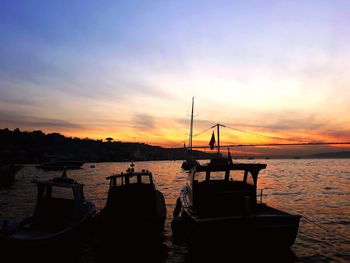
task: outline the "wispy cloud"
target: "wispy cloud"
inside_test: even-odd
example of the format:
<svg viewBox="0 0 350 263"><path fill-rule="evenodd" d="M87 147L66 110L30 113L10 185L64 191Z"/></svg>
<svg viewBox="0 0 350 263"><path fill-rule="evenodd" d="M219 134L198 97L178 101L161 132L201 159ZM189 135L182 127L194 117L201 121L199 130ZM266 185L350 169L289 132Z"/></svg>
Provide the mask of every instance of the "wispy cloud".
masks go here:
<svg viewBox="0 0 350 263"><path fill-rule="evenodd" d="M43 128L56 129L82 129L83 127L82 125L70 122L65 120L59 119L42 118L15 113L1 112L0 115L0 123L8 127L24 127L28 129L34 129L38 128L39 129Z"/></svg>
<svg viewBox="0 0 350 263"><path fill-rule="evenodd" d="M146 114L135 114L131 121L133 128L137 130L138 131L148 131L153 129L156 127L154 119L155 118L151 116Z"/></svg>

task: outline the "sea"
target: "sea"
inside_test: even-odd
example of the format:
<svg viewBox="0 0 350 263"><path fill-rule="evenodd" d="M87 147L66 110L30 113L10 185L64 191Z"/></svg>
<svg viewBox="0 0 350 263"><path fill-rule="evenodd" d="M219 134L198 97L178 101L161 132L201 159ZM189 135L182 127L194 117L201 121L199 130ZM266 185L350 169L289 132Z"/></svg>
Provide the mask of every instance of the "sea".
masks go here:
<svg viewBox="0 0 350 263"><path fill-rule="evenodd" d="M237 162L266 163L268 167L260 172L258 183L258 200L262 189L262 202L292 214L298 214L302 216L296 241L289 251L276 261L283 262L350 262L350 159L256 159L254 160L233 160ZM192 254L186 242L174 242L171 227L172 215L181 187L186 184L188 174L180 168L183 161L148 161L144 162L135 162L135 170L147 169L152 172L158 189L164 194L167 207L167 217L163 239L160 245L162 249L159 256L154 262L205 262L203 258ZM60 176L61 172L57 171L46 172L36 168L32 165L26 165L17 173L15 181L11 186L0 188L0 225L5 220L14 220L27 217L32 215L36 199L36 187L32 180L42 180ZM105 178L110 175L124 171L129 167L129 162L110 162L108 163L85 163L81 169L67 171L69 177L73 177L76 181L85 184L84 189L86 199L92 201L99 210L105 206L109 184ZM94 243L88 240L79 244L79 249L72 249L67 252L63 251L45 256L47 262L100 262L93 247ZM132 260L118 258L118 247L115 247L111 253L109 262L132 262ZM218 260L209 260L213 262L243 262L235 259L235 248L233 247L227 258ZM0 252L0 262L15 262L10 259L3 259ZM151 262L146 258L137 262ZM270 261L266 257L262 261Z"/></svg>

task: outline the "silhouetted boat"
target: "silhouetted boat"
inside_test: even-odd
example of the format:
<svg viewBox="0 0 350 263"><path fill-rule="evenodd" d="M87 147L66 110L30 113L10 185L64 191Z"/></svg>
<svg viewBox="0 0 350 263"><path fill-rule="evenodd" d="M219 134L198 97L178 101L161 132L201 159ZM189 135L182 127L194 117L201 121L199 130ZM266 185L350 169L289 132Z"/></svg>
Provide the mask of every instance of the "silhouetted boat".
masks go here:
<svg viewBox="0 0 350 263"><path fill-rule="evenodd" d="M85 200L83 192L83 184L79 184L73 179L66 176L65 170L61 177L54 178L50 180L42 181L35 181L38 189L37 201L34 212L32 217L25 219L18 223L5 221L1 233L0 240L6 245L21 245L30 247L35 246L35 247L44 245L57 244L58 241L69 241L79 236L86 225L96 215L96 209L94 204Z"/></svg>
<svg viewBox="0 0 350 263"><path fill-rule="evenodd" d="M20 165L10 164L1 164L0 167L0 185L4 186L7 185L11 184L14 181L16 173L24 167Z"/></svg>
<svg viewBox="0 0 350 263"><path fill-rule="evenodd" d="M219 240L228 240L232 243L253 245L253 244L270 246L275 247L290 247L294 242L298 231L300 215L293 215L279 210L257 201L257 197L256 190L259 171L266 168L266 164L234 163L221 161L213 162L193 168L189 174L188 184L182 188L174 214L174 219L172 224L174 233L181 230L192 239L198 241L211 240L215 242Z"/></svg>
<svg viewBox="0 0 350 263"><path fill-rule="evenodd" d="M192 106L191 113L190 130L189 139L188 158L182 163L181 167L183 170L187 170L187 171L191 169L195 166L199 165L199 163L192 155L192 146L193 128L193 115L194 101L194 97L192 97Z"/></svg>
<svg viewBox="0 0 350 263"><path fill-rule="evenodd" d="M53 161L42 163L41 164L36 166L36 168L42 169L45 170L55 170L74 169L80 169L81 167L84 163L83 161L79 161L63 160L59 160L57 161Z"/></svg>
<svg viewBox="0 0 350 263"><path fill-rule="evenodd" d="M188 158L190 159L185 160L182 164L181 168L184 170L188 170L187 171L200 164L199 163L197 160L193 159Z"/></svg>
<svg viewBox="0 0 350 263"><path fill-rule="evenodd" d="M141 238L151 239L160 237L163 231L166 217L166 208L163 194L155 188L152 174L149 170L135 171L133 162L125 172L107 177L106 179L110 181L108 196L105 208L101 211L100 218L102 236L106 237L120 237L136 238L135 241Z"/></svg>

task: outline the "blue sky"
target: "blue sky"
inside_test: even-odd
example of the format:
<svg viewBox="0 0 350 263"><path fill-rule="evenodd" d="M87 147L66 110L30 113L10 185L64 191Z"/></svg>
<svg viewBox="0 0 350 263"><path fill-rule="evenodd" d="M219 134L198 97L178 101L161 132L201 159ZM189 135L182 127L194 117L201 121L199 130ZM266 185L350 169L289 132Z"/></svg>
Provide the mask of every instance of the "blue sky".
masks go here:
<svg viewBox="0 0 350 263"><path fill-rule="evenodd" d="M348 71L350 62L350 2L346 1L6 1L0 0L0 123L2 127L19 128L26 130L41 129L48 132L56 131L73 136L100 138L110 136L124 140L136 140L163 145L175 144L187 136L189 107L192 96L196 96L196 112L200 115L196 118L195 127L198 131L218 122L260 133L315 140L345 139L350 130L349 118L345 113L350 102L350 92ZM260 140L235 134L232 138L237 141Z"/></svg>

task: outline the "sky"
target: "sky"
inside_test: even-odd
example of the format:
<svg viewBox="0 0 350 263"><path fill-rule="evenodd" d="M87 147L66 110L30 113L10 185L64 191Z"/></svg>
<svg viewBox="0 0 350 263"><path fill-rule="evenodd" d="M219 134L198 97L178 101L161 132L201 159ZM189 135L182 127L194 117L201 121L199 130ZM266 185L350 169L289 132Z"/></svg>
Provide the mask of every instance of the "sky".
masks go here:
<svg viewBox="0 0 350 263"><path fill-rule="evenodd" d="M220 138L223 144L244 143L316 141L350 141L350 26L350 2L345 0L323 1L273 1L269 0L243 1L96 1L82 0L62 1L0 0L0 127L31 131L58 132L68 136L98 139L110 137L120 141L141 142L168 147L182 146L188 137L192 95L195 99L194 135L219 123L231 128L222 128ZM213 130L209 130L193 138L194 145L207 145ZM315 151L337 150L345 147L327 146L312 149ZM251 153L259 152L259 148L252 148Z"/></svg>

